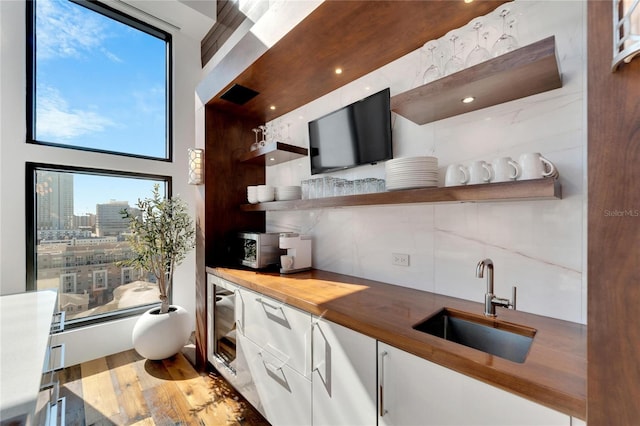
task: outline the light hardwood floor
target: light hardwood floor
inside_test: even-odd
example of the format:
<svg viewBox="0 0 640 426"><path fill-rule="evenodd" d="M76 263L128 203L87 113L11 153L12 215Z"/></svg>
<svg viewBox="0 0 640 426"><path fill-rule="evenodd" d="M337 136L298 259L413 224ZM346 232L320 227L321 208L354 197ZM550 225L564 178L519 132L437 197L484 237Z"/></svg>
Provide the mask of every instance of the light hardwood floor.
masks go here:
<svg viewBox="0 0 640 426"><path fill-rule="evenodd" d="M66 396L66 425L160 425L260 425L269 426L268 422L223 379L214 373L197 373L182 353L163 361L149 361L139 356L134 349L67 368L59 373L61 396Z"/></svg>

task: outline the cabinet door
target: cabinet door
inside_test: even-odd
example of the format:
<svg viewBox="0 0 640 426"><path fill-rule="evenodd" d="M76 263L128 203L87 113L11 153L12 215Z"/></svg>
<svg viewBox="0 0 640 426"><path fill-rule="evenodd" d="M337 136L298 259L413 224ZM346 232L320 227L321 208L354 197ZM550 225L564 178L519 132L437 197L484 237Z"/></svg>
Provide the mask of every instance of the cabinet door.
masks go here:
<svg viewBox="0 0 640 426"><path fill-rule="evenodd" d="M379 371L379 425L469 425L505 426L526 425L557 425L570 426L570 417L548 408L428 361L378 341Z"/></svg>
<svg viewBox="0 0 640 426"><path fill-rule="evenodd" d="M314 319L312 331L312 356L313 426L355 426L360 425L367 426L376 424L376 343L374 339L339 325L322 319Z"/></svg>
<svg viewBox="0 0 640 426"><path fill-rule="evenodd" d="M306 377L310 378L310 343L311 315L307 313L265 296L251 292L243 292L244 316L245 322L243 326L245 335L260 347L267 350L289 366Z"/></svg>
<svg viewBox="0 0 640 426"><path fill-rule="evenodd" d="M239 339L240 345L246 354L249 370L255 384L257 402L250 400L253 405L259 408L266 419L275 426L298 426L311 425L311 384L310 380L297 372L284 363L276 356L265 349L259 347L249 339L240 334Z"/></svg>

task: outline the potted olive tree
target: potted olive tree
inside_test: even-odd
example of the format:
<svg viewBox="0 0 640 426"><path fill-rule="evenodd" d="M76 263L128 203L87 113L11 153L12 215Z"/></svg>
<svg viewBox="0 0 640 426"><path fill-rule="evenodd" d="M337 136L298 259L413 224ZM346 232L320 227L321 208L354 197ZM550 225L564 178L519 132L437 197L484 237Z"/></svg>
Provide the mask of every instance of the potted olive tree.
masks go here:
<svg viewBox="0 0 640 426"><path fill-rule="evenodd" d="M151 274L155 277L158 287L161 305L145 312L135 324L132 335L133 346L140 355L153 360L164 359L177 354L190 336L190 319L185 309L169 303L175 268L183 261L190 250L194 247L195 237L195 230L193 222L188 212L186 203L178 197L166 198L159 194L159 184L155 184L151 198L139 199L136 206L139 211L122 210L122 217L129 220L130 233L127 239L135 256L119 263L123 266L129 266Z"/></svg>

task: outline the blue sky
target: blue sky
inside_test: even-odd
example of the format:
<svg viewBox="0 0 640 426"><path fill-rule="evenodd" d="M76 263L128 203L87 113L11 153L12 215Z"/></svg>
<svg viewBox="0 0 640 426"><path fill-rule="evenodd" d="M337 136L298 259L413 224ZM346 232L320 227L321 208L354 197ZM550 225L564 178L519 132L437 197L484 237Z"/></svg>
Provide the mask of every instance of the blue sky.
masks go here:
<svg viewBox="0 0 640 426"><path fill-rule="evenodd" d="M132 28L66 0L36 0L36 140L164 158L166 138L165 98L166 88L166 45L164 41ZM75 178L76 215L95 210L95 204L107 202L111 199L134 202L150 193L151 183L138 180L123 180L120 186L113 181L86 175Z"/></svg>

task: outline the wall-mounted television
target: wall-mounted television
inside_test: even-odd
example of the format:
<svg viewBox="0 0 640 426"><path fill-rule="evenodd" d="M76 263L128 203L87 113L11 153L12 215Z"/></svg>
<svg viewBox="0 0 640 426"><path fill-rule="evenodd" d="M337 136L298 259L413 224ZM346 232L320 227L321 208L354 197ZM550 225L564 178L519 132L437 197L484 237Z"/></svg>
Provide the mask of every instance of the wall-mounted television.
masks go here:
<svg viewBox="0 0 640 426"><path fill-rule="evenodd" d="M393 158L390 100L390 89L387 88L308 123L310 151L311 174L324 173L387 160Z"/></svg>

